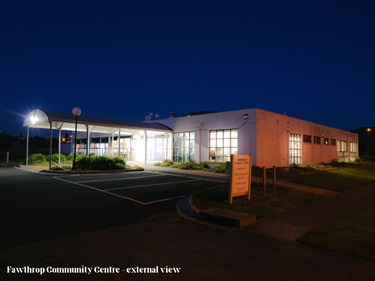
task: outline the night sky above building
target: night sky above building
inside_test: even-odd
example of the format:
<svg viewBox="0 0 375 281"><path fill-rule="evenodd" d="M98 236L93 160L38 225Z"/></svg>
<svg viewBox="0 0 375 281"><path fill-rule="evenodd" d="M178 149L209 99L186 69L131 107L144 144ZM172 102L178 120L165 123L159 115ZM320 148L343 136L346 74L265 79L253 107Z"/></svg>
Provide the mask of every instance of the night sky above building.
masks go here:
<svg viewBox="0 0 375 281"><path fill-rule="evenodd" d="M143 121L147 113L159 114L161 118L169 118L169 112L176 112L177 116L196 111L228 111L256 107L340 129L350 130L375 124L375 1L350 0L248 1L175 1L77 0L35 1L1 0L0 5L0 90L1 94L0 113L0 131L16 135L21 132L24 118L30 110L39 109L70 113L75 106L80 106L83 115L129 120Z"/></svg>

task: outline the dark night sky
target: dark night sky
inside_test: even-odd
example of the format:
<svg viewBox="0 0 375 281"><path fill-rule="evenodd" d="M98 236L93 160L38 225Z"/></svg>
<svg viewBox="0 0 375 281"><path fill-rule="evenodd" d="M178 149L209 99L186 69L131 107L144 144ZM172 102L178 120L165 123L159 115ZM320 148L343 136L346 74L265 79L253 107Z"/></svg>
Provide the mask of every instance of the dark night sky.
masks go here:
<svg viewBox="0 0 375 281"><path fill-rule="evenodd" d="M350 0L246 1L193 1L92 0L60 0L38 1L0 0L0 90L1 94L0 113L0 130L15 135L21 133L24 116L30 111L37 108L68 113L76 106L81 107L83 115L142 121L147 112L157 113L165 119L172 110L181 116L188 112L206 110L225 111L257 107L325 125L347 130L375 124L375 1Z"/></svg>

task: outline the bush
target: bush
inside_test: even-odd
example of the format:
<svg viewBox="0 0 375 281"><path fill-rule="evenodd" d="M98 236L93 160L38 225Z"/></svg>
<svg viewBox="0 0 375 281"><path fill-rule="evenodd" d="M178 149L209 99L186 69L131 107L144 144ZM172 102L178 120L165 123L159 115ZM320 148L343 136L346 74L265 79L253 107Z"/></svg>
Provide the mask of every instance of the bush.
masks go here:
<svg viewBox="0 0 375 281"><path fill-rule="evenodd" d="M118 156L114 157L102 156L89 155L91 156L81 156L77 161L77 169L84 170L119 170L124 169L126 168L126 164L123 158L122 158Z"/></svg>
<svg viewBox="0 0 375 281"><path fill-rule="evenodd" d="M174 168L180 168L185 164L183 163L175 163L171 166Z"/></svg>
<svg viewBox="0 0 375 281"><path fill-rule="evenodd" d="M77 169L82 170L91 170L91 168L92 160L90 156L83 156L76 160L76 165Z"/></svg>
<svg viewBox="0 0 375 281"><path fill-rule="evenodd" d="M221 166L216 166L211 169L216 173L225 173L226 171L226 165L219 165Z"/></svg>
<svg viewBox="0 0 375 281"><path fill-rule="evenodd" d="M174 162L172 160L168 160L166 159L161 162L158 162L154 164L154 166L169 167L174 165Z"/></svg>
<svg viewBox="0 0 375 281"><path fill-rule="evenodd" d="M67 170L71 170L71 166L54 166L50 169L52 170L59 171Z"/></svg>
<svg viewBox="0 0 375 281"><path fill-rule="evenodd" d="M210 169L210 167L207 162L203 162L199 165L201 169Z"/></svg>
<svg viewBox="0 0 375 281"><path fill-rule="evenodd" d="M198 170L200 169L200 165L193 161L190 161L186 163L182 163L181 167L179 168L181 169L194 170Z"/></svg>
<svg viewBox="0 0 375 281"><path fill-rule="evenodd" d="M72 163L74 159L74 153L71 153L65 156L65 161L68 162ZM86 155L83 155L79 153L77 153L76 156L76 160L77 160L85 156Z"/></svg>
<svg viewBox="0 0 375 281"><path fill-rule="evenodd" d="M45 155L40 153L36 153L38 154L32 154L29 158L28 162L32 165L37 164L43 164L47 163L47 159Z"/></svg>
<svg viewBox="0 0 375 281"><path fill-rule="evenodd" d="M59 154L56 153L52 155L52 163L56 164L59 163L58 158L59 160ZM62 163L66 162L66 155L64 154L60 154L60 159L60 163ZM47 158L49 162L49 154L47 157Z"/></svg>

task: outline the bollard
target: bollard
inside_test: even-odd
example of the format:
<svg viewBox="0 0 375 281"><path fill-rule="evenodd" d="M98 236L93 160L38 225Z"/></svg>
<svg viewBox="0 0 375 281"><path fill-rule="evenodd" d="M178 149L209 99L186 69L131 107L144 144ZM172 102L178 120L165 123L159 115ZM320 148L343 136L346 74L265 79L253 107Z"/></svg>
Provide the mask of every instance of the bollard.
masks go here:
<svg viewBox="0 0 375 281"><path fill-rule="evenodd" d="M9 152L7 152L7 164L9 164Z"/></svg>
<svg viewBox="0 0 375 281"><path fill-rule="evenodd" d="M273 166L273 189L275 195L276 193L276 168L277 167Z"/></svg>
<svg viewBox="0 0 375 281"><path fill-rule="evenodd" d="M263 166L263 195L265 198L266 194L266 167Z"/></svg>

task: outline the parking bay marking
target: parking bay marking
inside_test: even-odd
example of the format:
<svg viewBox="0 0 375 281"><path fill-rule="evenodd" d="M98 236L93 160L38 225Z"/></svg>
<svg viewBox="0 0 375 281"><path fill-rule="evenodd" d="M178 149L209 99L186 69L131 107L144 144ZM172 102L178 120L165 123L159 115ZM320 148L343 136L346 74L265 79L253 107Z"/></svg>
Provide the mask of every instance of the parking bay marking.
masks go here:
<svg viewBox="0 0 375 281"><path fill-rule="evenodd" d="M182 195L174 197L151 201L147 202L143 202L126 196L119 195L115 193L111 192L108 191L110 190L121 189L132 188L157 185L170 184L172 183L166 183L152 184L127 187L110 189L104 190L92 187L92 186L87 185L80 182L74 182L58 177L52 177L54 178L62 181L80 186L91 189L96 191L101 192L120 198L124 199L143 205L148 205L176 199L185 197L187 195ZM175 183L196 181L199 181L195 179L193 180L184 181L172 182Z"/></svg>
<svg viewBox="0 0 375 281"><path fill-rule="evenodd" d="M150 184L138 185L126 187L122 187L106 189L104 190L111 191L113 190L128 189L140 187L156 186L159 185L166 185L180 183L190 182L195 181L200 181L197 179L193 179L191 180L180 181L168 182L158 183Z"/></svg>
<svg viewBox="0 0 375 281"><path fill-rule="evenodd" d="M115 178L113 179L103 179L91 180L77 181L77 183L87 183L92 182L109 181L125 180L140 179L156 177L159 177L164 176L166 175L150 175L152 176L148 176L132 177Z"/></svg>

